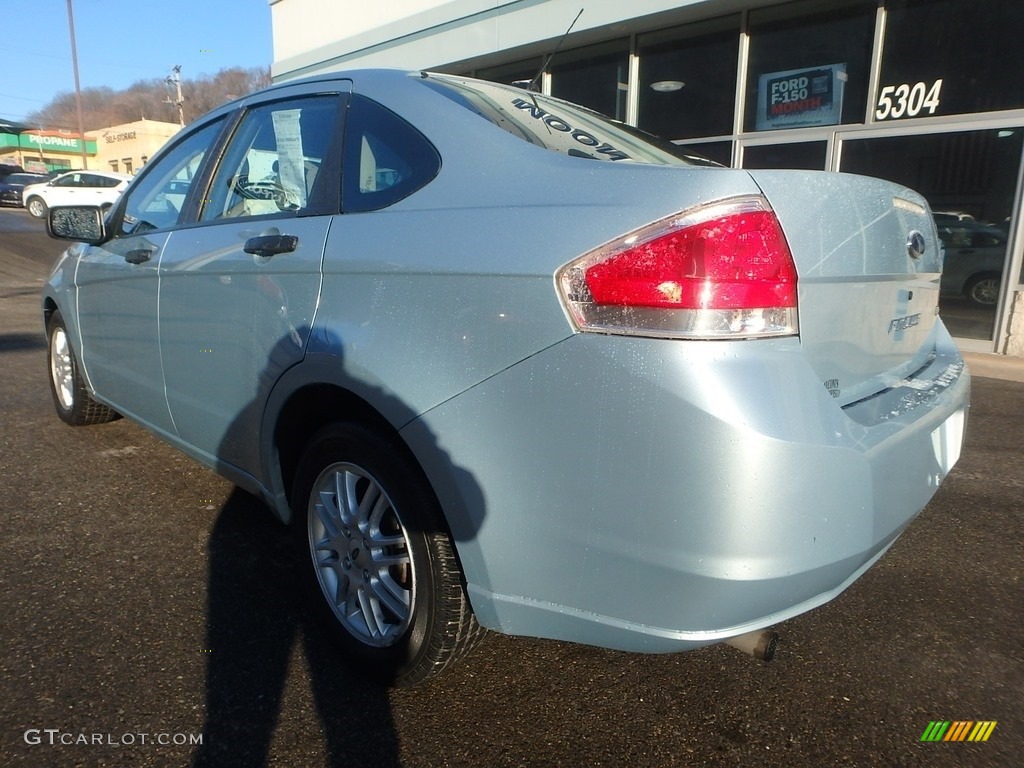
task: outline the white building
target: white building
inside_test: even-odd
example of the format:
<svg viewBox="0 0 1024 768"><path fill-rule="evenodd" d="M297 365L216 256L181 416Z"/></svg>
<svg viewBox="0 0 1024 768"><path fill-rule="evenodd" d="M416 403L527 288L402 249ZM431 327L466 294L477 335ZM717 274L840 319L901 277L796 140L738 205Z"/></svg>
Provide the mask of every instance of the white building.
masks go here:
<svg viewBox="0 0 1024 768"><path fill-rule="evenodd" d="M130 174L137 172L165 143L182 128L178 124L145 119L100 129L91 132L95 135L97 149L94 166L101 169Z"/></svg>
<svg viewBox="0 0 1024 768"><path fill-rule="evenodd" d="M273 78L281 80L329 70L383 66L465 73L506 82L534 78L582 7L583 11L539 81L543 91L580 103L693 148L734 168L792 167L853 172L889 178L917 189L930 200L946 246L946 275L940 312L964 349L1024 356L1024 307L1022 193L1024 146L1024 45L1024 3L1012 0L671 0L409 0L370 4L347 0L270 0L274 38Z"/></svg>

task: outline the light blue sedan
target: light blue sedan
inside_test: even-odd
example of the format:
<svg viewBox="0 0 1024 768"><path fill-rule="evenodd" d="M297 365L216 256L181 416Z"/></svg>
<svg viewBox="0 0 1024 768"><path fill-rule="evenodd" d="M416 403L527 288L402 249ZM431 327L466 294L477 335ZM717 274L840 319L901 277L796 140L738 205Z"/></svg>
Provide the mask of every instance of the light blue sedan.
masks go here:
<svg viewBox="0 0 1024 768"><path fill-rule="evenodd" d="M937 312L941 267L939 242L927 202L912 191L880 180L826 173L728 170L568 103L493 83L419 72L361 71L281 84L222 107L183 130L145 167L107 215L88 207L54 208L47 219L51 235L71 240L42 293L56 412L69 424L94 424L123 414L261 498L296 534L311 592L357 665L399 685L423 682L463 655L485 629L634 651L671 652L745 638L833 599L877 560L931 498L961 452L969 398L969 375Z"/></svg>

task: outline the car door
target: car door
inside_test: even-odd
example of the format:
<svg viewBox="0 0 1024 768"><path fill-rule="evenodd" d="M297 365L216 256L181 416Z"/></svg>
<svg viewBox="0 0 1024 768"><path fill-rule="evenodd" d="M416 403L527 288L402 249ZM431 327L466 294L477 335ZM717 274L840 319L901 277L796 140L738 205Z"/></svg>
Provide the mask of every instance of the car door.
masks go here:
<svg viewBox="0 0 1024 768"><path fill-rule="evenodd" d="M325 93L321 83L313 94L304 86L276 91L274 101L249 104L225 148L206 195L197 225L177 233L166 246L160 264L160 326L162 361L170 411L181 439L210 460L256 474L259 454L258 429L266 396L281 373L302 358L318 301L324 245L333 216L339 208L340 120L350 84L340 80L332 92Z"/></svg>
<svg viewBox="0 0 1024 768"><path fill-rule="evenodd" d="M67 206L78 204L77 192L83 183L83 174L79 172L73 172L60 177L52 181L42 190L48 207ZM89 204L84 202L80 204Z"/></svg>
<svg viewBox="0 0 1024 768"><path fill-rule="evenodd" d="M159 260L178 218L178 211L167 204L162 192L172 178L191 184L210 145L214 142L225 121L220 118L183 137L158 160L150 164L109 222L115 235L101 246L84 246L76 274L82 362L96 394L119 411L163 433L175 434L164 392L157 319Z"/></svg>
<svg viewBox="0 0 1024 768"><path fill-rule="evenodd" d="M109 196L107 192L108 182L113 180L94 174L83 173L81 181L81 185L73 190L71 194L75 197L75 205L94 205L98 206L105 202Z"/></svg>

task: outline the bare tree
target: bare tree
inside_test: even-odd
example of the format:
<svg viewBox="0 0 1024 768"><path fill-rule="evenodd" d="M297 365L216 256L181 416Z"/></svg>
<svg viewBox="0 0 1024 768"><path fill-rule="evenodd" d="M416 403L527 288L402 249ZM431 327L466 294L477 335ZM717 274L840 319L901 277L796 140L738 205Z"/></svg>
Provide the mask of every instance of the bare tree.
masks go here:
<svg viewBox="0 0 1024 768"><path fill-rule="evenodd" d="M143 119L150 119L177 122L176 107L166 102L168 94L165 79L155 78L136 82L124 89L116 91L108 87L91 87L82 90L82 106L85 129L88 131ZM185 120L189 122L231 99L245 95L270 84L270 68L248 68L234 67L222 70L214 75L204 75L197 78L182 80ZM33 126L77 130L74 92L61 92L41 109L28 115L25 122Z"/></svg>

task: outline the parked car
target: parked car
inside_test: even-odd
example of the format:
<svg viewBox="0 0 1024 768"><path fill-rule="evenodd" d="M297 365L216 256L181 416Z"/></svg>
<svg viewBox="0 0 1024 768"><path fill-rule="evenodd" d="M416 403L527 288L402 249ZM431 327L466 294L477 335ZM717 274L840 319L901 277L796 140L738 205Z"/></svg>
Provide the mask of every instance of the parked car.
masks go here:
<svg viewBox="0 0 1024 768"><path fill-rule="evenodd" d="M13 205L19 207L23 205L22 193L24 188L29 185L41 183L45 183L48 179L45 175L28 173L12 173L0 179L0 205Z"/></svg>
<svg viewBox="0 0 1024 768"><path fill-rule="evenodd" d="M22 166L15 164L0 163L0 180L14 173L23 173L26 171Z"/></svg>
<svg viewBox="0 0 1024 768"><path fill-rule="evenodd" d="M394 683L412 684L433 676L472 647L482 628L632 651L672 652L745 637L835 598L884 553L929 500L960 454L969 400L969 373L937 313L941 261L936 228L922 196L886 181L831 173L717 169L573 104L503 85L419 72L360 71L280 84L200 118L151 159L106 217L97 208L51 208L50 234L72 240L42 292L52 392L58 415L69 424L95 424L123 414L263 499L294 531L311 591L354 661Z"/></svg>
<svg viewBox="0 0 1024 768"><path fill-rule="evenodd" d="M38 218L45 217L50 207L79 205L96 206L110 206L115 202L132 177L124 174L102 171L73 171L59 175L50 181L25 187L23 191L23 203L32 215Z"/></svg>
<svg viewBox="0 0 1024 768"><path fill-rule="evenodd" d="M945 257L941 286L944 292L963 296L976 306L989 308L997 306L1008 242L1007 231L997 226L966 219L951 222L937 219L939 237L944 245Z"/></svg>

